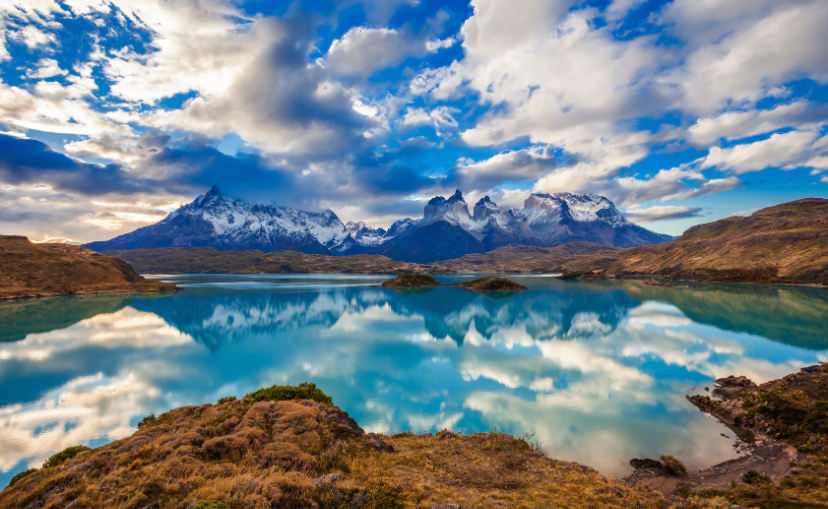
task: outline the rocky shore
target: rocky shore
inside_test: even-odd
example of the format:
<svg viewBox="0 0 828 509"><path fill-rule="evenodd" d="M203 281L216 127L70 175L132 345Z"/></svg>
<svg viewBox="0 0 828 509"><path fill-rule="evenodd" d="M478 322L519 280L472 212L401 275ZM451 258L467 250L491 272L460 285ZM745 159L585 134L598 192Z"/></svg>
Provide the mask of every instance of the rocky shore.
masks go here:
<svg viewBox="0 0 828 509"><path fill-rule="evenodd" d="M634 460L630 463L637 470L625 479L631 486L645 486L665 494L669 499L716 498L726 499L736 507L808 507L815 508L828 507L828 456L826 452L828 428L828 364L804 367L797 373L760 385L740 375L718 379L710 396L700 394L686 397L695 406L729 426L732 432L722 436L735 438L733 445L739 457L696 472L670 473L664 463L654 460Z"/></svg>

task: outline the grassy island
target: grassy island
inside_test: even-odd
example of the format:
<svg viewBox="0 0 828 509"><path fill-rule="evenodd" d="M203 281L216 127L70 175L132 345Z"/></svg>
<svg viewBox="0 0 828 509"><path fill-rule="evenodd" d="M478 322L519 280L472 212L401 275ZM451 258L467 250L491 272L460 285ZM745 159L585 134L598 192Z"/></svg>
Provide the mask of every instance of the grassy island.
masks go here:
<svg viewBox="0 0 828 509"><path fill-rule="evenodd" d="M382 286L388 288L423 288L446 287L455 287L475 292L513 292L526 291L526 287L504 278L491 277L487 277L455 284L445 284L441 283L431 276L419 274L401 274L394 279L384 282Z"/></svg>

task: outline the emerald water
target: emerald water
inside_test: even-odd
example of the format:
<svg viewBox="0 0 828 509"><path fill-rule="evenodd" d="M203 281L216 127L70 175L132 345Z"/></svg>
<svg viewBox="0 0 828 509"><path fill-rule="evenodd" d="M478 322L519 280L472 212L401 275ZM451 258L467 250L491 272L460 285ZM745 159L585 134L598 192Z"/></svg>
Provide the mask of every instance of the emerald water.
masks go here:
<svg viewBox="0 0 828 509"><path fill-rule="evenodd" d="M434 432L444 428L476 432L497 429L521 435L529 433L551 457L581 462L614 477L626 474L630 458L673 454L693 469L734 457L732 431L691 406L684 398L726 375L744 375L760 383L828 358L828 291L822 289L739 285L695 285L683 288L653 286L635 281L571 282L544 276L509 277L530 287L524 293L481 295L450 287L423 291L395 291L377 287L384 277L340 275L202 275L157 277L185 288L176 294L76 296L0 303L0 487L19 471L38 466L52 454L79 443L94 447L131 434L141 417L183 405L197 405L229 395L241 396L260 387L314 381L367 430L388 433L405 430Z"/></svg>

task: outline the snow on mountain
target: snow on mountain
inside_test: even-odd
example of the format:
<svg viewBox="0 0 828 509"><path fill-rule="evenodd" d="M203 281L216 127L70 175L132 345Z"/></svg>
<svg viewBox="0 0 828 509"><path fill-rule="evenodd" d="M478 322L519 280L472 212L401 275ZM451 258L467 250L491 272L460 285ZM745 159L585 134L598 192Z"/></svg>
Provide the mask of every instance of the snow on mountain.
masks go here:
<svg viewBox="0 0 828 509"><path fill-rule="evenodd" d="M485 251L513 243L543 246L555 246L571 241L586 241L621 247L630 247L668 241L673 238L647 230L628 221L608 199L597 195L577 193L531 194L520 211L502 210L487 196L478 201L471 214L459 188L449 199L438 196L429 201L420 220L406 219L397 221L387 229L370 227L361 221L344 224L333 211L307 212L274 205L253 204L222 195L215 185L209 192L170 214L162 221L107 241L90 243L86 246L97 251L165 247L211 247L218 250L241 250L256 249L264 251L291 250L311 253L344 255L362 253L376 253L407 261L436 261L445 257Z"/></svg>
<svg viewBox="0 0 828 509"><path fill-rule="evenodd" d="M382 228L375 229L368 226L362 221L356 222L351 221L351 222L346 223L345 228L352 239L357 243L363 246L375 246L381 244L387 240L387 231Z"/></svg>

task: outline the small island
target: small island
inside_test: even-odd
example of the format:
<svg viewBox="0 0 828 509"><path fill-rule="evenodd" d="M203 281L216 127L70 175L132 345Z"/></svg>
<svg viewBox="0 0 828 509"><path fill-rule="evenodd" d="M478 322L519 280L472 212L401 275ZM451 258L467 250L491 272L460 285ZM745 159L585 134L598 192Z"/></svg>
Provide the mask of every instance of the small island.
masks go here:
<svg viewBox="0 0 828 509"><path fill-rule="evenodd" d="M385 282L381 285L386 288L424 288L447 287L455 287L474 292L518 292L527 290L527 287L504 278L492 277L486 277L469 281L453 284L445 284L441 283L431 276L420 274L400 274L395 278Z"/></svg>

